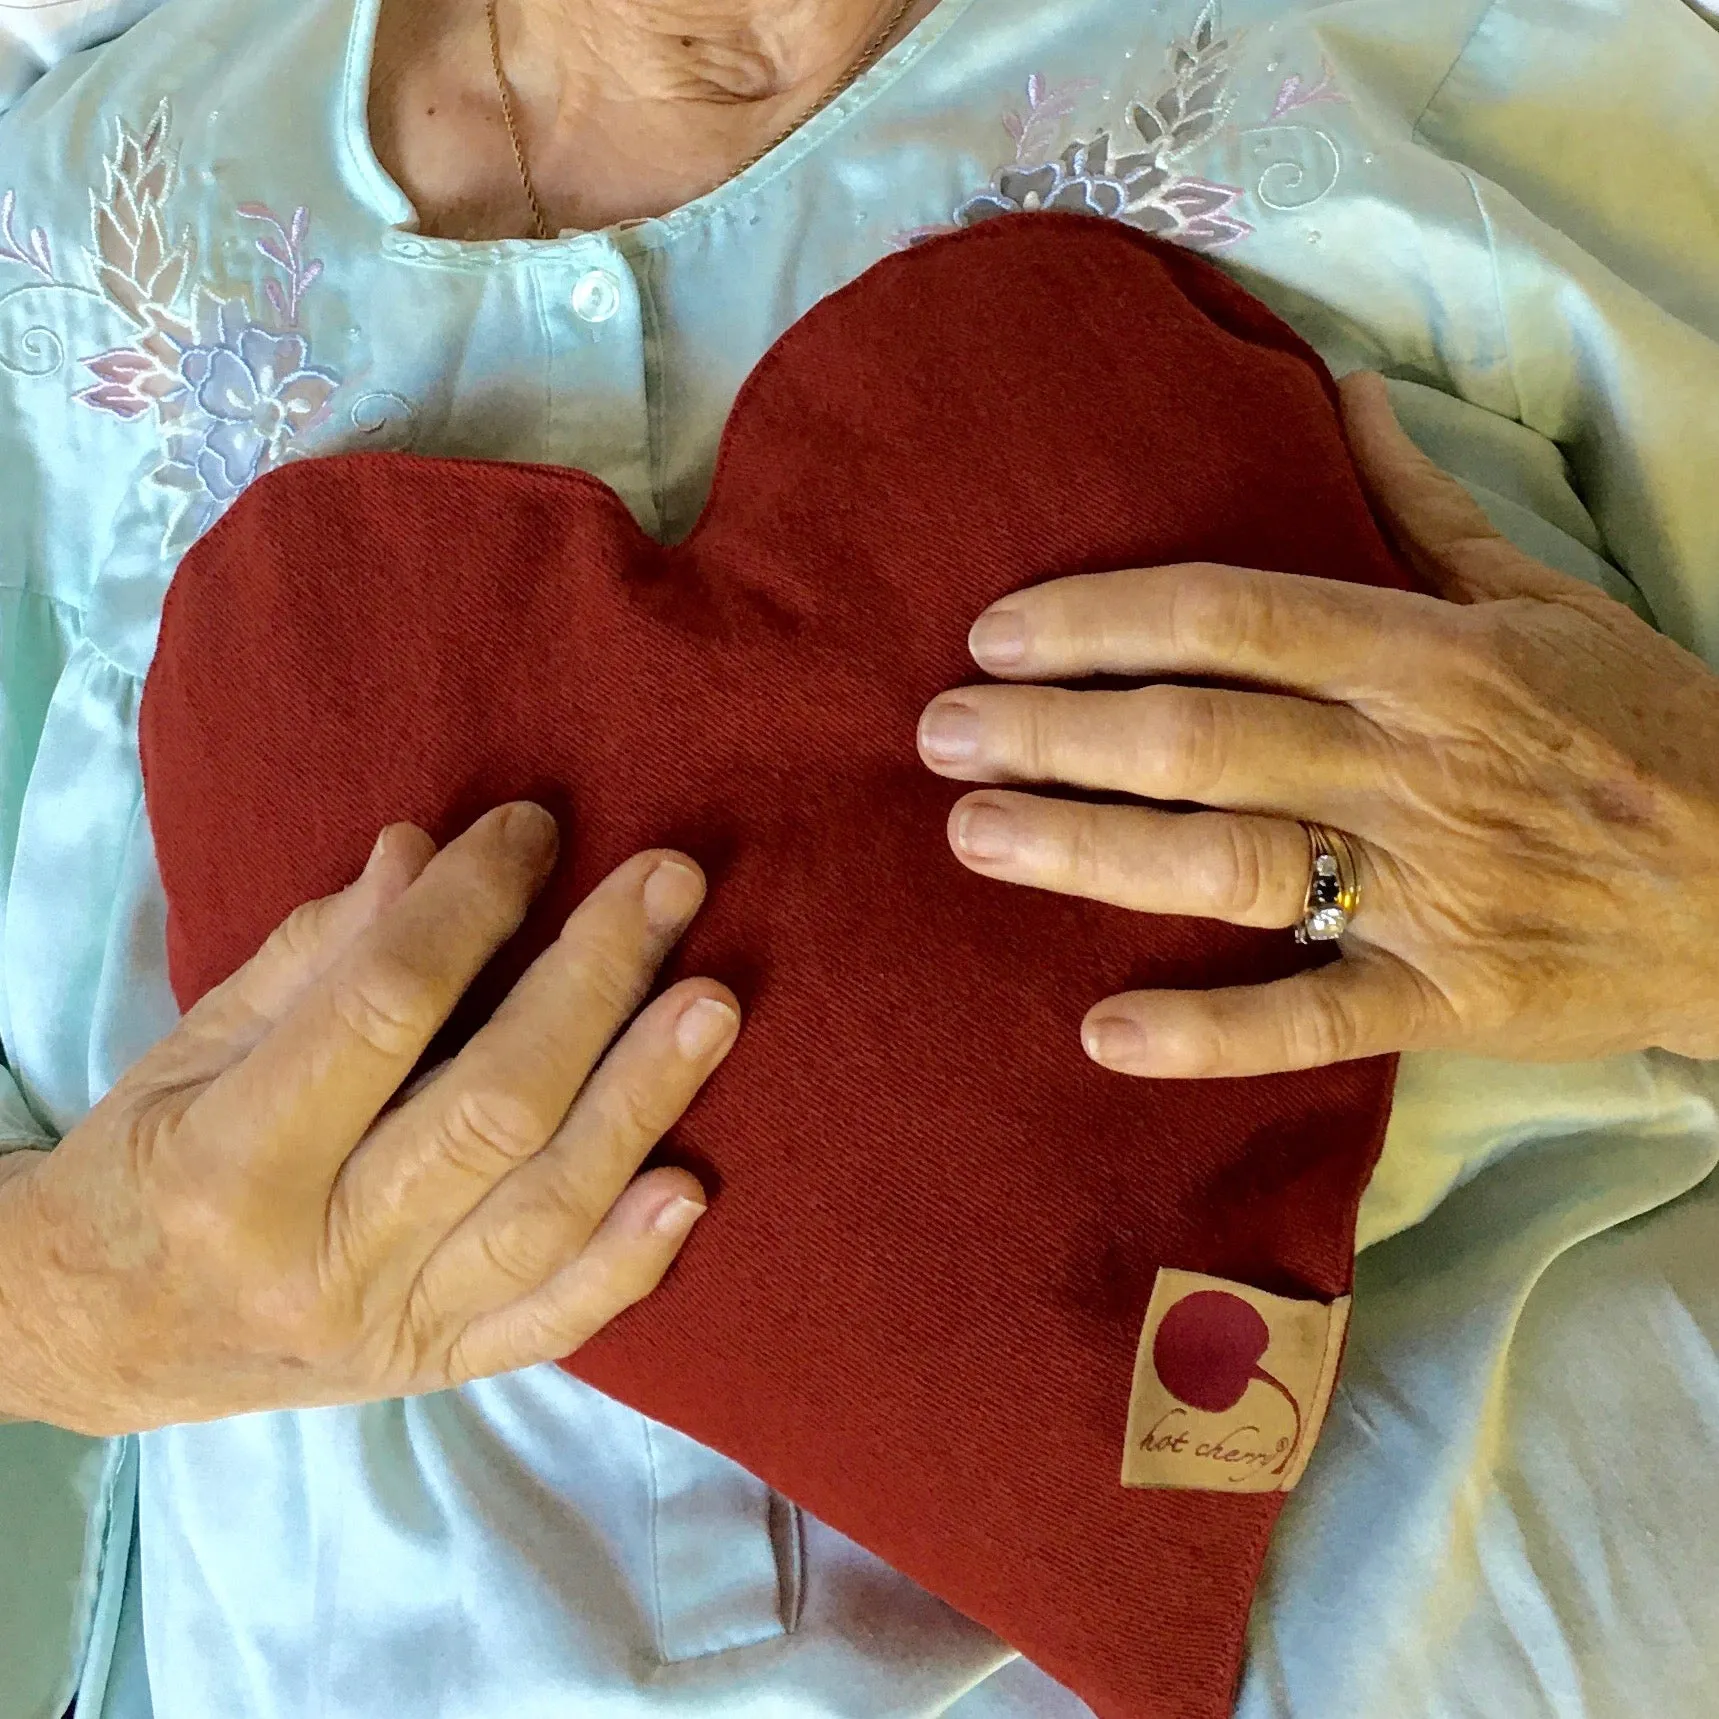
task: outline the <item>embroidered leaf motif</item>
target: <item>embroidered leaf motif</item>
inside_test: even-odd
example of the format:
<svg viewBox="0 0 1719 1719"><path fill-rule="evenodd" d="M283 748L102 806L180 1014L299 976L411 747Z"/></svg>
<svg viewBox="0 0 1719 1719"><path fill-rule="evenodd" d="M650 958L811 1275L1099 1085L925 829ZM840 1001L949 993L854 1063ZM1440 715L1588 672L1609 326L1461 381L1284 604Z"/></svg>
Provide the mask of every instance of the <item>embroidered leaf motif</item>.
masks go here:
<svg viewBox="0 0 1719 1719"><path fill-rule="evenodd" d="M166 158L157 158L138 179L136 193L139 203L158 206L167 194L170 163Z"/></svg>
<svg viewBox="0 0 1719 1719"><path fill-rule="evenodd" d="M140 416L181 386L178 371L178 350L169 346L164 353L142 345L115 349L81 361L98 379L97 385L73 396L90 407L128 419Z"/></svg>
<svg viewBox="0 0 1719 1719"><path fill-rule="evenodd" d="M130 348L120 348L84 360L85 365L101 380L117 384L130 384L154 367L147 355Z"/></svg>
<svg viewBox="0 0 1719 1719"><path fill-rule="evenodd" d="M1190 87L1183 104L1183 116L1211 112L1217 105L1222 96L1224 81L1220 75L1206 78Z"/></svg>
<svg viewBox="0 0 1719 1719"><path fill-rule="evenodd" d="M1164 138L1164 129L1153 112L1141 102L1134 102L1129 109L1130 122L1150 149Z"/></svg>
<svg viewBox="0 0 1719 1719"><path fill-rule="evenodd" d="M131 341L80 360L93 380L72 395L81 405L123 422L155 421L162 449L150 481L180 498L163 538L163 554L172 556L197 538L252 478L303 452L302 439L327 419L341 379L312 362L307 336L296 328L301 300L323 273L323 261L305 256L311 212L299 205L284 222L262 203L243 204L241 214L266 230L253 238L258 254L284 278L271 275L261 283L262 318L254 315L250 298L221 296L195 280L195 247L188 227L174 243L167 218L178 175L178 155L171 143L171 108L163 101L141 134L119 120L90 199L89 273L103 299L137 329ZM16 232L16 194L0 191L0 261L22 264L51 286L87 292L54 278L48 234L37 227L21 243Z"/></svg>
<svg viewBox="0 0 1719 1719"><path fill-rule="evenodd" d="M1176 44L1171 53L1171 80L1150 104L1136 103L1130 110L1130 120L1148 145L1159 148L1161 160L1180 155L1201 144L1220 126L1226 107L1229 39L1216 35L1217 9L1214 2L1203 9L1190 41Z"/></svg>
<svg viewBox="0 0 1719 1719"><path fill-rule="evenodd" d="M145 296L124 271L111 265L103 264L98 268L97 279L105 295L132 320L140 325L145 321L144 310Z"/></svg>
<svg viewBox="0 0 1719 1719"><path fill-rule="evenodd" d="M183 343L179 336L182 325L175 319L170 322L157 308L149 312L149 325L137 343L138 349L146 353L153 359L159 370L169 374L176 374Z"/></svg>
<svg viewBox="0 0 1719 1719"><path fill-rule="evenodd" d="M322 273L321 260L306 261L302 255L303 242L308 231L309 211L304 205L296 209L289 224L283 223L268 205L253 202L240 205L239 212L244 218L265 224L271 231L255 240L257 252L284 270L287 276L284 292L277 284L265 289L266 300L276 312L277 322L283 330L296 327L299 305L304 293Z"/></svg>
<svg viewBox="0 0 1719 1719"><path fill-rule="evenodd" d="M161 270L167 248L157 212L151 207L147 217L141 221L133 268L135 278L148 289Z"/></svg>
<svg viewBox="0 0 1719 1719"><path fill-rule="evenodd" d="M164 260L160 268L148 283L148 294L151 302L159 304L171 304L177 299L183 284L189 260L188 254L182 250L175 252Z"/></svg>
<svg viewBox="0 0 1719 1719"><path fill-rule="evenodd" d="M20 264L49 284L54 282L52 255L47 232L41 227L32 228L25 241L20 242L15 231L16 205L16 191L8 187L0 196L0 260Z"/></svg>
<svg viewBox="0 0 1719 1719"><path fill-rule="evenodd" d="M123 231L134 244L141 231L142 221L137 202L127 177L123 173L117 176L114 194L111 201L113 217Z"/></svg>
<svg viewBox="0 0 1719 1719"><path fill-rule="evenodd" d="M139 396L126 386L100 383L74 394L74 399L96 410L103 411L127 421L141 417L150 411L152 402Z"/></svg>
<svg viewBox="0 0 1719 1719"><path fill-rule="evenodd" d="M1187 178L1164 191L1159 200L1191 218L1212 214L1226 207L1237 194L1230 188Z"/></svg>
<svg viewBox="0 0 1719 1719"><path fill-rule="evenodd" d="M1292 74L1284 80L1277 93L1269 118L1275 120L1294 109L1321 103L1342 103L1347 99L1337 86L1335 72L1328 59L1321 59L1321 78L1314 84L1305 84L1299 74Z"/></svg>
<svg viewBox="0 0 1719 1719"><path fill-rule="evenodd" d="M957 227L1020 211L1063 210L1113 217L1194 248L1211 249L1233 242L1253 229L1232 211L1242 189L1176 171L1173 163L1210 139L1224 122L1231 99L1227 90L1231 39L1220 34L1217 0L1206 0L1188 37L1168 46L1166 78L1159 88L1128 104L1127 121L1143 146L1112 155L1113 139L1108 129L1058 144L1062 125L1093 79L1052 88L1036 73L1027 80L1028 113L1005 115L1005 129L1016 145L1015 161L954 212ZM904 240L911 244L936 229L918 229Z"/></svg>
<svg viewBox="0 0 1719 1719"><path fill-rule="evenodd" d="M166 147L167 109L163 103L142 139L121 122L117 124L115 146L103 163L103 196L91 198L92 260L99 286L112 303L140 327L154 326L175 337L189 338L190 330L171 316L171 307L188 273L191 257L189 233L175 246L170 246L160 208L173 183L174 157Z"/></svg>
<svg viewBox="0 0 1719 1719"><path fill-rule="evenodd" d="M162 149L170 125L170 106L164 99L158 106L141 144L141 152L145 160L152 160Z"/></svg>
<svg viewBox="0 0 1719 1719"><path fill-rule="evenodd" d="M1029 111L1018 132L1009 129L1016 142L1016 163L1020 165L1039 165L1054 153L1056 136L1061 122L1073 111L1081 96L1094 86L1095 79L1079 79L1049 88L1040 74L1033 74L1027 85Z"/></svg>
<svg viewBox="0 0 1719 1719"><path fill-rule="evenodd" d="M156 484L197 495L203 491L202 480L194 468L186 464L175 462L168 462L157 468L153 475L153 480Z"/></svg>
<svg viewBox="0 0 1719 1719"><path fill-rule="evenodd" d="M1216 249L1234 242L1252 231L1251 226L1229 211L1241 194L1238 188L1195 178L1181 178L1170 183L1138 211L1151 222L1148 229L1199 249ZM1136 222L1135 211L1125 218ZM1167 224L1161 217L1167 213L1170 218Z"/></svg>
<svg viewBox="0 0 1719 1719"><path fill-rule="evenodd" d="M96 252L110 267L123 272L128 270L131 259L131 248L109 203L96 204L91 214Z"/></svg>

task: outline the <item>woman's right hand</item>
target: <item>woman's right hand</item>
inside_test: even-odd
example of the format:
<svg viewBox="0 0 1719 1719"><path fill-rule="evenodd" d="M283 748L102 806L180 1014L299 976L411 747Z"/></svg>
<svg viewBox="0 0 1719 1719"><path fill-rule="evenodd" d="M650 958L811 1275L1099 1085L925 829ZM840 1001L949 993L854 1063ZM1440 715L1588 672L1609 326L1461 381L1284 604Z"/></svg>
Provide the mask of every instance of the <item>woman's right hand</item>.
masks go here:
<svg viewBox="0 0 1719 1719"><path fill-rule="evenodd" d="M521 803L493 811L441 851L412 825L391 826L355 884L295 912L247 965L203 999L51 1152L0 1156L0 1413L103 1436L242 1413L416 1394L566 1355L657 1284L704 1207L699 1183L683 1170L638 1168L732 1045L740 1021L732 994L708 979L679 982L627 1024L704 894L703 876L685 856L655 851L629 860L597 888L463 1051L395 1096L460 995L519 924L554 863L556 826L541 808Z"/></svg>

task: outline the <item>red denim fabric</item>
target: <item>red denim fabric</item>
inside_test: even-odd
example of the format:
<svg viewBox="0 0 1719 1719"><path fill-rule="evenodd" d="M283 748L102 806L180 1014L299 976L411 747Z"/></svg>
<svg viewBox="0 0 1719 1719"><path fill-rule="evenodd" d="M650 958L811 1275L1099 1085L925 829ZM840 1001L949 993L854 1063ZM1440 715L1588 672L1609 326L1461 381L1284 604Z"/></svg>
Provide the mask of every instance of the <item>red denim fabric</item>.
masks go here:
<svg viewBox="0 0 1719 1719"><path fill-rule="evenodd" d="M565 837L560 867L522 932L480 981L440 1048L465 1036L608 868L649 844L683 845L709 868L711 902L671 969L732 982L749 1010L738 1049L676 1133L675 1152L707 1178L713 1209L662 1290L566 1363L598 1387L718 1448L1020 1648L1110 1719L1214 1719L1230 1710L1250 1597L1281 1497L1122 1489L1118 1480L1135 1345L1158 1267L1170 1264L1302 1297L1334 1298L1350 1288L1354 1214L1389 1111L1390 1061L1212 1084L1130 1080L1090 1064L1076 1032L1089 1004L1120 989L1250 983L1290 974L1310 958L1284 933L1149 916L986 881L955 863L943 832L958 790L916 761L915 722L929 697L977 677L964 646L969 623L995 598L1050 575L1207 559L1391 586L1405 585L1352 475L1328 374L1310 348L1215 268L1112 222L1036 215L999 221L892 256L814 308L764 357L735 404L705 516L679 546L652 543L608 486L579 471L381 455L297 462L262 478L185 560L169 592L140 720L148 805L168 900L171 977L186 1005L237 967L293 905L349 881L384 823L411 818L445 840L495 802L529 795L557 812Z"/></svg>

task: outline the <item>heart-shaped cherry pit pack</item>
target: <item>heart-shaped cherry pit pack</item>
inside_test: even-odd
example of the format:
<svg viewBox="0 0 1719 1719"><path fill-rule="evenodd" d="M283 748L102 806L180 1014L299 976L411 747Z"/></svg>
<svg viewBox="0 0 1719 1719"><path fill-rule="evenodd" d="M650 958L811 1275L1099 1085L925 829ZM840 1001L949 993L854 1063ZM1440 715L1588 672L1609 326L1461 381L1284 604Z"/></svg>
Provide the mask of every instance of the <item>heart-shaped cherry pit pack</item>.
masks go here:
<svg viewBox="0 0 1719 1719"><path fill-rule="evenodd" d="M563 857L528 922L470 993L438 1050L468 1035L609 868L650 845L683 846L709 870L710 901L668 974L712 974L736 986L748 1015L737 1049L678 1129L671 1150L705 1177L713 1208L663 1287L565 1364L603 1390L717 1448L1017 1646L1109 1719L1211 1719L1230 1710L1249 1601L1282 1495L1120 1484L1136 1350L1161 1266L1323 1302L1349 1289L1355 1208L1381 1139L1394 1071L1388 1060L1210 1084L1127 1079L1085 1059L1077 1027L1092 1002L1132 987L1234 985L1285 977L1310 958L1287 934L1133 913L976 877L948 852L945 821L959 790L917 761L915 724L930 697L978 678L964 645L971 621L996 598L1054 575L1207 560L1397 587L1408 583L1372 520L1346 453L1331 378L1308 346L1215 267L1112 222L1044 215L1004 219L892 255L806 313L762 359L734 405L705 514L679 545L652 542L605 483L578 471L386 454L299 460L262 477L185 559L170 587L140 723L149 812L168 900L170 972L184 1006L235 970L292 907L348 883L384 824L409 818L446 841L493 804L529 796L558 815Z"/></svg>

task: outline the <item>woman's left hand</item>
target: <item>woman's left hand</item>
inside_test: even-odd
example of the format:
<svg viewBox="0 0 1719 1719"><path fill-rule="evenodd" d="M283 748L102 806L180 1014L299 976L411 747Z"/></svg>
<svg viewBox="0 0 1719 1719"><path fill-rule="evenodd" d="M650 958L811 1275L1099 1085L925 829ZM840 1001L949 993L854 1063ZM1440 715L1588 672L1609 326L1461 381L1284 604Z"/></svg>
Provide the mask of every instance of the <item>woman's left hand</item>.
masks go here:
<svg viewBox="0 0 1719 1719"><path fill-rule="evenodd" d="M1166 683L1129 691L1074 691L1033 684L970 686L934 700L920 724L922 758L941 775L981 783L1051 783L1209 809L1184 813L990 789L966 795L951 812L950 840L963 863L990 877L1150 911L1286 929L1301 921L1311 860L1303 819L1346 831L1357 854L1361 901L1338 960L1275 983L1215 990L1134 992L1097 1003L1082 1028L1089 1055L1120 1072L1163 1077L1248 1075L1413 1048L1448 1048L1517 1059L1573 1060L1655 1046L1695 1057L1719 1057L1719 676L1605 595L1518 552L1398 428L1380 378L1359 374L1341 384L1349 443L1375 508L1436 597L1208 564L1059 579L999 601L973 627L973 657L998 678L1029 684L1095 675L1214 677L1255 690L1221 690Z"/></svg>

